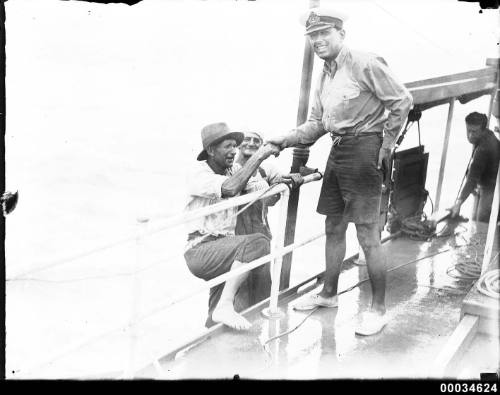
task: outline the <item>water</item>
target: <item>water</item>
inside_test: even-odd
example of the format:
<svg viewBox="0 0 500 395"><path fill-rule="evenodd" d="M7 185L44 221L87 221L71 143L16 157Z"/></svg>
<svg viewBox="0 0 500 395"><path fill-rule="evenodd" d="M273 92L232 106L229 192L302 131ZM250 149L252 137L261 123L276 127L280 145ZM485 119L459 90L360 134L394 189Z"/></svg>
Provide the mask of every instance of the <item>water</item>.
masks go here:
<svg viewBox="0 0 500 395"><path fill-rule="evenodd" d="M200 149L199 129L209 122L224 120L235 127L246 125L271 135L288 131L295 123L303 52L303 32L295 16L307 7L307 1L144 1L132 7L46 0L6 2L7 74L6 189L20 189L20 204L7 220L6 267L8 279L137 232L137 216L178 213L184 206L184 173ZM169 296L201 283L189 273L183 260L184 230L179 228L147 238L145 257L137 265L135 243L26 275L31 280L7 282L6 316L7 324L7 375L21 378L29 366L80 340L113 328L131 316L131 301L136 300L141 311L148 311ZM492 9L479 14L476 5L451 2L378 2L335 3L350 10L346 42L350 47L378 52L383 55L403 82L484 67L486 56L497 56L498 14ZM206 295L200 295L179 306L148 319L140 326L140 363L159 355L202 328L205 316ZM86 346L73 355L55 362L49 369L35 371L35 377L68 377L122 369L127 359L129 333L122 331L103 338L100 342ZM457 102L441 207L452 204L471 149L465 139L463 119L470 110L488 111L488 97L461 106ZM446 119L446 105L425 112L421 121L422 141L430 153L427 188L434 198ZM303 187L299 207L297 240L323 228L323 218L314 212L320 185ZM292 280L292 284L324 268L322 240L296 252ZM308 166L323 169L330 143L325 136L312 147ZM291 150L274 160L283 171L289 170ZM414 126L401 148L412 147L418 142ZM357 251L353 228L349 229L348 251ZM132 272L139 270L140 294L136 295ZM276 213L271 211L271 225L276 229ZM313 74L317 76L320 66L318 61Z"/></svg>

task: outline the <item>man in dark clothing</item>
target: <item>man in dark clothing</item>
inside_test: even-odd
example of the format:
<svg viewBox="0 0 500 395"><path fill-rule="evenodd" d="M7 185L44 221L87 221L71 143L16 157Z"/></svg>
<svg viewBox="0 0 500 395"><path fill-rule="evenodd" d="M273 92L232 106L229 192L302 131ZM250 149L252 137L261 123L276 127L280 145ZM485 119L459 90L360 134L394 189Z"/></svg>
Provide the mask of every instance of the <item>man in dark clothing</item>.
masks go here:
<svg viewBox="0 0 500 395"><path fill-rule="evenodd" d="M473 151L470 163L466 172L466 179L455 203L450 209L452 218L458 216L462 205L471 193L475 193L475 200L472 220L483 222L489 222L500 157L500 142L491 130L487 128L487 115L476 112L472 112L465 118L467 135L467 139L473 146Z"/></svg>

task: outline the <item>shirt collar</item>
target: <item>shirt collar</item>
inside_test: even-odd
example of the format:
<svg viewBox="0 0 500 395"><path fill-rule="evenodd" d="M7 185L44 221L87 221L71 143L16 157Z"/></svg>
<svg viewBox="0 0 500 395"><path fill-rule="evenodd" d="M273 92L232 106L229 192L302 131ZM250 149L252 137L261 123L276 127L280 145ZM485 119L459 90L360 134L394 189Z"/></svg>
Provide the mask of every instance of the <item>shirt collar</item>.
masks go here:
<svg viewBox="0 0 500 395"><path fill-rule="evenodd" d="M338 70L346 61L347 56L349 52L348 48L344 45L343 45L337 56L334 60L335 66L336 66L334 70L332 70L332 69L329 62L325 61L324 64L324 71L330 74L334 71Z"/></svg>
<svg viewBox="0 0 500 395"><path fill-rule="evenodd" d="M232 167L228 168L227 167L224 171L224 175L227 176L231 176L242 166L234 162L233 163ZM201 161L202 164L212 172L215 173L213 169L209 165L207 160L203 161ZM196 163L201 163L199 162L198 162Z"/></svg>

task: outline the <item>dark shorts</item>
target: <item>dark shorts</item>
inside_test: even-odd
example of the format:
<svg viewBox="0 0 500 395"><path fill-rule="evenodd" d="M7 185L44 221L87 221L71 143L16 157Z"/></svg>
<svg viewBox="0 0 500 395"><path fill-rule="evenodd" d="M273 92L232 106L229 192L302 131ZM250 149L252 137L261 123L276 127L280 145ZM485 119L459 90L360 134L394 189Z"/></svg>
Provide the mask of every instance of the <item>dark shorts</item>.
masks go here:
<svg viewBox="0 0 500 395"><path fill-rule="evenodd" d="M270 239L262 234L251 234L249 235L227 236L203 242L187 250L184 255L188 268L195 276L208 281L229 271L235 260L246 263L257 259L270 253ZM266 264L252 270L247 278L240 287L235 297L234 306L236 311L241 311L261 301L270 296L271 283L270 270L270 265ZM205 326L210 326L214 324L211 319L211 315L219 300L225 283L210 288L208 318Z"/></svg>
<svg viewBox="0 0 500 395"><path fill-rule="evenodd" d="M345 221L360 224L374 223L379 221L382 186L382 170L377 169L378 157L382 142L382 137L377 134L366 136L344 136L339 144L332 147L327 163L317 209L318 213L332 217L338 222Z"/></svg>

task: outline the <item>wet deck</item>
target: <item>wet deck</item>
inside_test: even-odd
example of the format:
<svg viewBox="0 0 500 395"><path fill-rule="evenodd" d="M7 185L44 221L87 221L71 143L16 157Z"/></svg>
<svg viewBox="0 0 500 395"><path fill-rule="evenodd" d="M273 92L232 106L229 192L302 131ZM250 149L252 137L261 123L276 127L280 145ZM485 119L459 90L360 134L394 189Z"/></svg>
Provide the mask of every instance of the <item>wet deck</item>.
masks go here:
<svg viewBox="0 0 500 395"><path fill-rule="evenodd" d="M354 330L359 312L366 309L370 301L370 286L368 281L341 295L339 309L320 308L308 317L308 312L295 312L291 306L305 293L316 290L319 284L314 283L297 292L283 294L278 305L284 314L281 319L269 320L260 313L267 305L267 301L245 314L254 324L248 332L237 332L221 326L212 329L196 343L181 352L164 357L156 367L151 366L139 372L138 377L173 379L199 379L232 378L237 374L240 378L259 379L415 378L436 377L430 369L435 358L459 322L463 300L473 284L470 280L465 281L448 275L447 270L458 261L476 260L481 263L487 229L486 225L470 223L456 227L454 236L434 239L429 242L398 238L384 244L388 267L386 304L390 321L381 333L368 337L356 336ZM478 379L480 372L498 370L498 339L483 336L470 347L469 353L457 377ZM367 278L366 267L347 263L341 275L339 289L344 290ZM296 330L266 343L272 337L293 329L304 321Z"/></svg>

